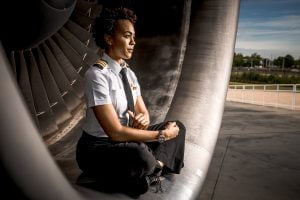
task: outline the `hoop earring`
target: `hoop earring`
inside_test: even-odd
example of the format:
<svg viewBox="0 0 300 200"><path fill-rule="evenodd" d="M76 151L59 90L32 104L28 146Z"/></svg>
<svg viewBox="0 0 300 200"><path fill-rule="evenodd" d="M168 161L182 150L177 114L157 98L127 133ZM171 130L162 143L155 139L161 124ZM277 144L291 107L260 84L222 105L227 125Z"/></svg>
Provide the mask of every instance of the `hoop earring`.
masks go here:
<svg viewBox="0 0 300 200"><path fill-rule="evenodd" d="M110 47L111 43L112 42L107 41L106 42Z"/></svg>

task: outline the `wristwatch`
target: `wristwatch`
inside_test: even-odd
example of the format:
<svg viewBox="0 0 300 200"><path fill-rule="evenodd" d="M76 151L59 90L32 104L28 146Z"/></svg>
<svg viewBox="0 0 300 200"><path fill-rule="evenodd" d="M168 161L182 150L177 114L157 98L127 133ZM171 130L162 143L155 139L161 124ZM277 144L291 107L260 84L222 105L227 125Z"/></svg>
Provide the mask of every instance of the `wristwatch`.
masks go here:
<svg viewBox="0 0 300 200"><path fill-rule="evenodd" d="M165 142L166 139L164 135L162 130L159 130L158 138L158 142L161 143Z"/></svg>

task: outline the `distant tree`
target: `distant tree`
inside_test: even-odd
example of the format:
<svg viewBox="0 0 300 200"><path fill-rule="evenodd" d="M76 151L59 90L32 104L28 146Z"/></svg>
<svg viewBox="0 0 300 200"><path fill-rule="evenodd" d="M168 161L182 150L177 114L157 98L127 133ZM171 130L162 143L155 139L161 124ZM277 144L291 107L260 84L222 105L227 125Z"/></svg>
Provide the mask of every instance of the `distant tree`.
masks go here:
<svg viewBox="0 0 300 200"><path fill-rule="evenodd" d="M245 56L243 59L243 66L246 67L250 67L251 65L251 58L249 56Z"/></svg>
<svg viewBox="0 0 300 200"><path fill-rule="evenodd" d="M262 61L263 68L264 67L269 67L271 63L271 60L267 58L263 58Z"/></svg>
<svg viewBox="0 0 300 200"><path fill-rule="evenodd" d="M234 54L233 65L235 67L239 67L243 66L243 61L244 63L243 58L243 54L240 53L236 54L237 53Z"/></svg>
<svg viewBox="0 0 300 200"><path fill-rule="evenodd" d="M280 56L278 57L277 58L273 60L273 64L278 67L281 67L283 62L283 58L285 57Z"/></svg>
<svg viewBox="0 0 300 200"><path fill-rule="evenodd" d="M239 53L234 53L234 56L232 66L235 67L253 67L263 65L268 65L265 63L269 63L270 61L269 59L263 58L259 54L255 53L251 54L251 56L244 56L243 54Z"/></svg>
<svg viewBox="0 0 300 200"><path fill-rule="evenodd" d="M254 52L251 56L252 66L259 66L261 62L262 58L259 54L255 53Z"/></svg>
<svg viewBox="0 0 300 200"><path fill-rule="evenodd" d="M294 64L295 68L300 68L300 58L297 60L295 60Z"/></svg>
<svg viewBox="0 0 300 200"><path fill-rule="evenodd" d="M281 56L276 58L273 63L275 63L273 64L279 67L282 67L284 63L284 68L291 68L294 64L295 62L293 56L292 56L288 54L289 55L287 55L284 57Z"/></svg>
<svg viewBox="0 0 300 200"><path fill-rule="evenodd" d="M293 56L292 56L288 54L288 55L285 56L285 64L284 62L285 66L283 67L287 68L291 68L294 64L294 60Z"/></svg>

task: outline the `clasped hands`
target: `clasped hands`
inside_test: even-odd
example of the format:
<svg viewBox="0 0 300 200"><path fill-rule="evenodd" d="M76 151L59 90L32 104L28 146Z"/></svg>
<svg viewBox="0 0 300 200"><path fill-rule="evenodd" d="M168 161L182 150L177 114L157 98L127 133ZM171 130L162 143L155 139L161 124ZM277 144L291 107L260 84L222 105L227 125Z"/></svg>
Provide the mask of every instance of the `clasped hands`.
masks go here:
<svg viewBox="0 0 300 200"><path fill-rule="evenodd" d="M132 127L135 128L144 130L148 128L149 124L149 120L143 113L139 113L136 115L132 114L134 113L130 111L128 111L128 113L130 117L133 120Z"/></svg>
<svg viewBox="0 0 300 200"><path fill-rule="evenodd" d="M130 111L128 111L129 116L132 118L133 122L132 127L135 128L144 130L148 128L149 124L149 120L147 118L143 113L139 113L136 115L132 114L134 113ZM177 122L171 121L167 121L164 127L165 131L163 132L167 140L170 139L177 137L177 136L179 132L179 128L176 123Z"/></svg>
<svg viewBox="0 0 300 200"><path fill-rule="evenodd" d="M165 124L164 128L165 128L164 134L167 140L172 139L178 136L179 132L179 128L176 123L175 121L169 121Z"/></svg>

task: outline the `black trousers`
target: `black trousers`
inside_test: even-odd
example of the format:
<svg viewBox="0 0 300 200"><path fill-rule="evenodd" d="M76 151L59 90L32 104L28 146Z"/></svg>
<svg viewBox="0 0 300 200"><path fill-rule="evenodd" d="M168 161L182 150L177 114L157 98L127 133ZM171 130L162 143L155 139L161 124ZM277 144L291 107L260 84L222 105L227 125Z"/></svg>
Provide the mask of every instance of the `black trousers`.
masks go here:
<svg viewBox="0 0 300 200"><path fill-rule="evenodd" d="M76 160L81 170L86 174L104 180L108 180L117 181L123 178L124 179L141 178L146 175L151 175L155 168L157 161L158 160L162 161L169 172L178 174L183 166L185 139L185 132L186 130L184 126L180 121L176 121L180 130L178 136L175 138L162 143L154 142L145 143L141 142L116 142L112 141L108 138L101 138L90 135L84 132L78 142L76 152ZM153 125L148 128L150 130L160 130L164 128L165 122L159 124Z"/></svg>

